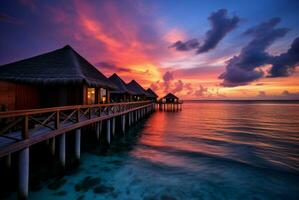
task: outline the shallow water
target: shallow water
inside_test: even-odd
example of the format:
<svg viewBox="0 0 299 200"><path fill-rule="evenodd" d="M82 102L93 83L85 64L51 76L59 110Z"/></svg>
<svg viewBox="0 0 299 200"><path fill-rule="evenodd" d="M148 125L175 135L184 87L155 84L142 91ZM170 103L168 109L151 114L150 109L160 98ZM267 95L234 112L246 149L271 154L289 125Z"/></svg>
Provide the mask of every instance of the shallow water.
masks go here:
<svg viewBox="0 0 299 200"><path fill-rule="evenodd" d="M299 199L299 104L284 104L272 102L261 103L223 102L191 102L183 104L183 110L178 112L156 112L128 132L126 137L114 142L106 157L90 152L83 152L80 166L76 172L70 176L65 176L60 187L54 191L47 186L55 180L48 180L40 191L30 192L30 199L140 199L149 200L160 199L164 200L183 199Z"/></svg>

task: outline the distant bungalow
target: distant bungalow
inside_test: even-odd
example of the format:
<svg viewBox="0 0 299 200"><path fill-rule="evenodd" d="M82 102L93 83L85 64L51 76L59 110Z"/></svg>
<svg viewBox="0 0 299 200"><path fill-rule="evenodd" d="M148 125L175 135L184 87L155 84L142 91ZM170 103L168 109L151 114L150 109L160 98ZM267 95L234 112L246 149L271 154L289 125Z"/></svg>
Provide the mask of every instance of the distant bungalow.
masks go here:
<svg viewBox="0 0 299 200"><path fill-rule="evenodd" d="M135 93L129 89L128 89L126 84L115 72L113 75L109 77L109 79L117 88L117 90L113 91L110 92L111 103L112 102L117 102L132 101L133 97Z"/></svg>
<svg viewBox="0 0 299 200"><path fill-rule="evenodd" d="M149 95L150 94L147 94L144 88L138 83L134 80L131 81L131 82L127 84L127 88L135 93L133 97L134 102L135 101L146 100Z"/></svg>
<svg viewBox="0 0 299 200"><path fill-rule="evenodd" d="M67 46L47 53L23 60L0 66L0 104L3 110L12 110L38 108L69 105L86 104L105 103L110 101L109 91L117 89L115 85L91 64L85 59L77 53L74 49L67 45Z"/></svg>
<svg viewBox="0 0 299 200"><path fill-rule="evenodd" d="M162 102L167 103L175 103L179 102L179 98L173 94L172 93L168 93L167 95L162 98Z"/></svg>
<svg viewBox="0 0 299 200"><path fill-rule="evenodd" d="M156 102L158 97L158 96L152 89L148 88L146 91L148 95L148 99L154 102Z"/></svg>

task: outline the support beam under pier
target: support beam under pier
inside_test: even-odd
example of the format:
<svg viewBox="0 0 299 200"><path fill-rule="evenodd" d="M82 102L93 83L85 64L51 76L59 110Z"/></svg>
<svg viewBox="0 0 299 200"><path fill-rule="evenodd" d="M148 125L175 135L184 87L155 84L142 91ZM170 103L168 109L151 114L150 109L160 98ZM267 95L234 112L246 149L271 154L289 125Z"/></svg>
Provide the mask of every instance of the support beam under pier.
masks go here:
<svg viewBox="0 0 299 200"><path fill-rule="evenodd" d="M112 119L112 135L115 136L115 120L116 120L114 116Z"/></svg>
<svg viewBox="0 0 299 200"><path fill-rule="evenodd" d="M96 135L97 141L100 141L100 139L102 131L102 121L100 121L96 123Z"/></svg>
<svg viewBox="0 0 299 200"><path fill-rule="evenodd" d="M59 161L62 167L65 168L66 154L66 146L65 137L65 133L64 133L60 135L59 138Z"/></svg>
<svg viewBox="0 0 299 200"><path fill-rule="evenodd" d="M125 133L125 129L126 119L126 115L122 115L121 118L122 132L124 135Z"/></svg>
<svg viewBox="0 0 299 200"><path fill-rule="evenodd" d="M80 160L81 146L81 129L76 129L75 134L75 157L78 162Z"/></svg>
<svg viewBox="0 0 299 200"><path fill-rule="evenodd" d="M111 129L110 120L109 118L107 121L107 141L109 145L111 142L110 127Z"/></svg>
<svg viewBox="0 0 299 200"><path fill-rule="evenodd" d="M28 198L29 174L29 147L26 148L19 151L19 167L18 165L19 170L18 191L18 199L26 199Z"/></svg>
<svg viewBox="0 0 299 200"><path fill-rule="evenodd" d="M49 139L49 145L50 151L52 156L55 156L55 150L56 152L55 145L56 142L54 141L56 140L54 136L53 138Z"/></svg>

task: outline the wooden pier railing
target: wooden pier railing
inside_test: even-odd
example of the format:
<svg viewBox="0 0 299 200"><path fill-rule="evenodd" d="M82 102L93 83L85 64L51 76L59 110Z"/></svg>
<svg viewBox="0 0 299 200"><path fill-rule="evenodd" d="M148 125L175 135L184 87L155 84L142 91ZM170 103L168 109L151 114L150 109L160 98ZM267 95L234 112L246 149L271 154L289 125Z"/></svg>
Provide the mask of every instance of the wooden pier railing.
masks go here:
<svg viewBox="0 0 299 200"><path fill-rule="evenodd" d="M69 106L48 108L16 111L0 112L0 157L45 140L58 135L84 126L93 123L125 114L140 109L148 107L153 103L149 101L143 101L141 102L134 102L120 103L104 104L82 105Z"/></svg>
<svg viewBox="0 0 299 200"><path fill-rule="evenodd" d="M120 118L120 126L124 134L126 125L129 126L151 112L155 107L153 102L149 101L143 101L139 102L117 103L107 104L83 105L69 106L17 111L0 112L0 156L5 158L6 167L10 169L11 163L11 153L18 152L18 195L19 199L27 199L29 189L29 152L30 146L47 140L52 155L57 154L61 165L64 169L66 161L66 133L75 129L75 140L74 148L76 160L80 160L81 142L81 127L92 124L96 125L96 136L99 141L102 130L102 123L105 119L106 125L106 139L109 144L111 139L115 132L115 127L116 117ZM54 145L57 137L58 145ZM58 146L58 152L55 151L56 146Z"/></svg>

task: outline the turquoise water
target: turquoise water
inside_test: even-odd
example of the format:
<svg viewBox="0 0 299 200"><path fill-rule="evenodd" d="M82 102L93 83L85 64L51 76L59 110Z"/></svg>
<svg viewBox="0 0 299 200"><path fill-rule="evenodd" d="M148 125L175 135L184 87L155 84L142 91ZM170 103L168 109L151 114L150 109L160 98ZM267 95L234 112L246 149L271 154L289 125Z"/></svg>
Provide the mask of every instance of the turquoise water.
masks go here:
<svg viewBox="0 0 299 200"><path fill-rule="evenodd" d="M62 177L60 186L53 190L49 185L55 183L56 179L52 179L45 182L41 190L30 192L30 199L126 199L163 200L184 199L188 200L197 199L299 199L299 104L293 104L269 102L262 103L256 102L190 102L184 104L182 112L156 112L129 131L126 136L114 142L110 150L104 155L98 154L96 150L83 152L80 166L72 175Z"/></svg>

